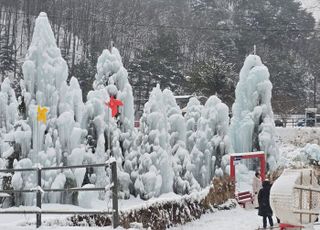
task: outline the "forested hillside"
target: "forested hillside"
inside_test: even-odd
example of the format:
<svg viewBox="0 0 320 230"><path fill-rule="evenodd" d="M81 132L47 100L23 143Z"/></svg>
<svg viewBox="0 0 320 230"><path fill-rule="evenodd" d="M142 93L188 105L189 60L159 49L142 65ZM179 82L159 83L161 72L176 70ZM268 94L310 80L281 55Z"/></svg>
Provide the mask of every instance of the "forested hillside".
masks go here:
<svg viewBox="0 0 320 230"><path fill-rule="evenodd" d="M320 70L320 55L317 51L320 44L319 32L313 17L295 0L162 0L11 0L0 0L0 69L1 81L7 76L17 82L21 76L21 66L32 38L35 19L39 12L45 11L50 19L56 40L69 67L69 81L73 75L78 79L84 96L92 87L92 83L95 78L97 59L103 49L108 48L112 40L121 53L124 65L128 70L135 97L135 110L141 110L153 87L159 82L162 89L168 87L178 95L194 93L208 97L215 93L230 107L234 101L234 91L238 73L245 57L253 51L256 44L256 52L264 61L270 72L270 77L273 84L273 106L276 113L298 112L317 103L318 99L314 93L318 87L316 83ZM18 94L20 89L16 87Z"/></svg>

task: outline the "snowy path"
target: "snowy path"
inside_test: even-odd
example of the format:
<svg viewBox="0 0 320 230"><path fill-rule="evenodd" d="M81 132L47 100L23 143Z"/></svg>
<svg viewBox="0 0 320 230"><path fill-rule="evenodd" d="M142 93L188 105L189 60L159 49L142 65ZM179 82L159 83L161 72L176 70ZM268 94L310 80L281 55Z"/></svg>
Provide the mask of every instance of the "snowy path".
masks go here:
<svg viewBox="0 0 320 230"><path fill-rule="evenodd" d="M257 228L262 225L262 219L257 214L257 210L253 209L243 209L239 207L231 210L218 211L214 213L209 213L204 215L199 219L185 225L181 225L169 229L176 230L192 230L196 229L203 230L210 230L214 229L225 230L253 230ZM36 229L34 225L29 225L27 224L35 221L34 215L0 215L0 229L11 230L32 230ZM58 226L54 224L54 219L59 219L58 215L54 217L53 216L49 217L48 216L43 218L46 220L52 219L52 222L53 226L43 226L38 229L47 230L91 230L111 230L113 227L106 227L102 228L96 227L80 227ZM320 230L320 225L316 225L314 229L316 230ZM121 228L117 228L120 230Z"/></svg>
<svg viewBox="0 0 320 230"><path fill-rule="evenodd" d="M231 210L219 211L215 213L211 213L203 215L200 219L190 223L173 228L171 230L195 230L193 229L206 230L218 229L221 230L252 230L256 229L260 226L262 226L262 217L257 215L257 210L253 209L244 209L240 207ZM320 230L320 225L316 225L318 226L314 226L314 230ZM276 222L275 217L273 222L277 223Z"/></svg>
<svg viewBox="0 0 320 230"><path fill-rule="evenodd" d="M175 230L184 230L198 229L205 230L214 228L215 229L228 230L232 229L241 230L245 230L256 229L261 223L261 218L256 215L257 211L253 209L245 210L239 207L231 210L221 211L216 212L203 215L202 218L191 223L188 223L185 225L178 226L170 229ZM35 215L0 215L0 229L13 230L28 230L35 229L35 225L28 225L35 222ZM112 229L111 227L103 228L93 227L75 227L57 226L55 224L55 220L60 219L59 222L63 222L59 216L43 216L43 219L51 223L55 226L44 226L39 229L72 230L82 230L89 229L94 230L99 229Z"/></svg>
<svg viewBox="0 0 320 230"><path fill-rule="evenodd" d="M251 209L246 210L239 207L236 208L231 210L219 211L215 213L211 213L203 215L200 219L182 226L175 227L173 230L187 230L196 229L207 230L211 229L236 230L246 230L255 229L262 225L262 220L257 214L257 210Z"/></svg>
<svg viewBox="0 0 320 230"><path fill-rule="evenodd" d="M257 211L253 209L245 210L239 207L231 210L221 211L216 212L203 215L202 218L191 223L188 223L185 225L178 226L170 229L175 230L188 230L194 229L209 230L213 229L228 230L232 229L237 230L245 230L256 229L261 223L261 218L256 215ZM36 220L34 215L0 215L0 229L13 230L28 230L35 229L35 225L25 225ZM62 230L79 230L92 229L90 230L113 229L110 227L99 228L97 227L82 227L48 226L44 226L39 229L43 229L47 230L49 229ZM58 218L58 216L52 217L44 216L45 220Z"/></svg>

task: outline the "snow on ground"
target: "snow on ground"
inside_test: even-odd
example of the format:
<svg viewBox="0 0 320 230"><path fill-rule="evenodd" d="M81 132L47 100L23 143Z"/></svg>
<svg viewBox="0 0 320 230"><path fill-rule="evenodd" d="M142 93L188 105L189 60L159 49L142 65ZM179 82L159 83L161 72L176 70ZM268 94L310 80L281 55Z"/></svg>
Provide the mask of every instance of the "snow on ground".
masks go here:
<svg viewBox="0 0 320 230"><path fill-rule="evenodd" d="M257 209L244 209L238 206L235 209L219 211L213 213L209 213L204 215L199 219L187 224L183 225L176 226L169 229L176 230L191 230L195 229L208 230L216 229L223 230L252 230L256 229L260 226L262 226L262 218L257 215ZM35 215L0 215L0 229L13 230L34 230L36 226L27 224L35 220ZM53 226L43 226L38 229L41 230L84 230L89 229L88 227L78 227L62 226L58 226L53 223L52 222ZM113 228L111 227L105 227L101 228L97 227L90 227L91 230L108 230ZM11 223L16 223L19 218L21 223L27 219L29 222L17 226ZM314 229L316 230L320 230L320 225L316 225ZM277 223L276 222L275 217L273 222ZM121 230L124 228L116 228Z"/></svg>
<svg viewBox="0 0 320 230"><path fill-rule="evenodd" d="M64 226L43 226L37 229L42 230L86 230L89 228L87 227L82 227ZM16 226L4 225L0 225L1 229L10 230L32 230L36 229L35 226ZM90 230L109 230L114 229L110 226L106 226L108 227L90 227ZM125 228L118 227L117 230L121 230ZM129 228L132 229L134 228Z"/></svg>
<svg viewBox="0 0 320 230"><path fill-rule="evenodd" d="M34 214L0 214L0 229L13 230L28 230L35 229L36 215ZM66 220L67 217L74 216L72 215L42 215L42 221L43 225L38 229L43 229L72 230L81 230L88 229L88 226L79 227L67 226L69 224ZM61 210L65 211L70 210L76 211L77 210L82 211L86 209L72 205L49 204L45 204L41 207L45 210ZM15 208L10 208L10 210L15 210L19 209L28 210L37 210L37 207L23 207ZM101 227L89 227L93 230L97 229L101 230ZM109 226L107 227L103 227L104 230L113 229ZM119 229L124 229L122 228L116 228ZM103 209L98 209L101 210Z"/></svg>
<svg viewBox="0 0 320 230"><path fill-rule="evenodd" d="M20 228L27 229L35 229L36 215L34 214L0 214L0 229L16 229ZM42 207L43 210L58 211L56 210L65 211L81 211L86 210L80 207L72 205L49 204L43 204ZM65 224L64 221L67 217L73 215L42 215L42 220L49 225ZM37 210L37 207L32 207L14 207L6 209L0 211L9 210L13 211L20 210L30 211L33 210Z"/></svg>
<svg viewBox="0 0 320 230"><path fill-rule="evenodd" d="M278 142L282 144L281 145L285 144L290 144L296 146L302 147L306 145L308 143L316 144L320 144L320 128L304 127L288 127L284 128L280 127L276 127L276 133L278 137Z"/></svg>
<svg viewBox="0 0 320 230"><path fill-rule="evenodd" d="M261 227L261 218L257 214L257 210L253 209L246 210L239 207L231 210L219 211L213 213L209 213L202 216L201 219L195 221L188 224L177 226L170 229L177 230L184 230L199 229L203 230L216 229L227 230L234 229L241 230L256 229L260 225ZM31 230L35 229L35 225L27 225L31 221L35 221L35 215L0 215L0 229L13 230ZM60 226L54 225L52 226L43 226L39 228L39 230L43 229L44 230L84 230L89 228L87 227L80 227ZM112 227L106 227L102 228L96 227L90 227L91 230L99 230L103 229L105 230L112 229ZM22 225L15 225L11 223L17 223L17 219L20 219ZM22 224L23 220L28 220L28 223Z"/></svg>
<svg viewBox="0 0 320 230"><path fill-rule="evenodd" d="M227 210L219 211L214 213L210 213L203 215L200 219L190 223L172 228L172 230L192 230L196 229L207 230L217 229L222 230L253 230L258 228L262 226L262 217L258 216L256 209L244 209L238 206L237 208L231 210ZM314 227L314 230L320 230L320 226L317 222ZM275 217L272 217L276 227L277 223Z"/></svg>
<svg viewBox="0 0 320 230"><path fill-rule="evenodd" d="M209 187L199 192L188 195L181 196L176 194L172 192L170 193L164 194L157 198L152 198L148 200L144 201L138 198L132 197L128 200L119 200L119 209L125 212L134 209L138 208L147 207L157 203L157 204L170 201L175 201L186 198L191 198L195 200L199 200L207 194ZM14 207L7 209L0 209L0 229L7 229L11 230L16 229L22 229L24 230L35 229L36 215L34 214L1 214L1 211L6 210L38 210L37 207L31 207L21 206L19 207ZM68 229L77 230L86 228L79 228L67 227L68 223L67 218L74 215L46 215L42 215L43 227L39 229L49 229L56 228L60 230ZM42 207L43 210L52 211L58 210L65 211L78 211L89 210L80 207L72 205L52 204L43 204ZM92 210L99 211L107 211L112 207L110 203L105 202L101 201L102 202L95 202ZM90 228L91 229L102 229L100 228ZM108 227L103 229L109 229Z"/></svg>
<svg viewBox="0 0 320 230"><path fill-rule="evenodd" d="M200 219L182 226L173 227L172 230L185 229L185 230L192 229L199 229L203 230L210 229L214 226L215 229L234 229L241 230L256 229L261 223L261 218L257 214L257 210L253 209L243 209L240 207L230 210L218 211L214 213L210 213L203 215ZM28 230L35 229L35 226L29 224L35 222L35 215L0 215L0 229L13 230ZM81 230L88 229L88 227L81 227L59 226L53 221L51 226L43 226L39 229L43 229L68 230ZM44 215L42 219L49 220L57 219L59 216L50 216ZM90 229L94 230L98 229L102 229L98 227L90 227ZM103 229L113 229L110 227L104 227Z"/></svg>
<svg viewBox="0 0 320 230"><path fill-rule="evenodd" d="M171 229L176 230L190 230L194 229L209 230L213 229L230 230L247 230L256 229L262 225L262 220L257 214L257 209L244 209L238 206L237 208L230 210L225 210L207 214L203 215L200 219L182 226L178 226Z"/></svg>

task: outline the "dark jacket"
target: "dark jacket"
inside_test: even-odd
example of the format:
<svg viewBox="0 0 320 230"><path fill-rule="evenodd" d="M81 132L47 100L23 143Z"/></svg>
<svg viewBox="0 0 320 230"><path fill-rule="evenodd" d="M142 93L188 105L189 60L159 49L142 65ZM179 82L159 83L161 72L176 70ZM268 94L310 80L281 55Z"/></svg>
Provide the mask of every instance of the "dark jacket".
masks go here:
<svg viewBox="0 0 320 230"><path fill-rule="evenodd" d="M259 208L258 215L261 216L272 216L272 208L271 210L269 199L270 195L270 191L271 185L269 181L264 181L262 184L262 188L259 192L258 197Z"/></svg>

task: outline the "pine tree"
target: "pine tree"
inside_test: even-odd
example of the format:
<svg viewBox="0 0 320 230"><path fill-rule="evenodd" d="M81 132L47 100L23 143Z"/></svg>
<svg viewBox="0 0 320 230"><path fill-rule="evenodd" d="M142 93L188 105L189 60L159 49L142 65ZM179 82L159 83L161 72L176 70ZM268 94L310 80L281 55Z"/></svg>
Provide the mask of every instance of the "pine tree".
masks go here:
<svg viewBox="0 0 320 230"><path fill-rule="evenodd" d="M8 74L14 71L16 67L14 56L17 51L15 50L13 45L12 43L8 43L9 38L7 37L10 35L6 35L1 33L0 36L0 70L1 82L3 81L6 76L8 76Z"/></svg>
<svg viewBox="0 0 320 230"><path fill-rule="evenodd" d="M208 61L204 61L193 64L193 68L189 74L188 83L190 86L190 92L199 94L203 94L204 96L208 97L212 95L216 95L228 104L231 105L234 100L234 95L236 75L234 71L234 67L232 64L216 58Z"/></svg>
<svg viewBox="0 0 320 230"><path fill-rule="evenodd" d="M149 96L152 88L159 84L164 88L168 88L173 91L179 93L183 92L186 82L182 72L182 68L179 64L181 60L181 54L179 46L177 34L175 33L169 33L160 30L157 38L152 45L144 50L131 62L129 67L130 81L133 86L135 100L136 98L135 104L137 104L136 113L137 115L141 115L142 110L142 106Z"/></svg>

